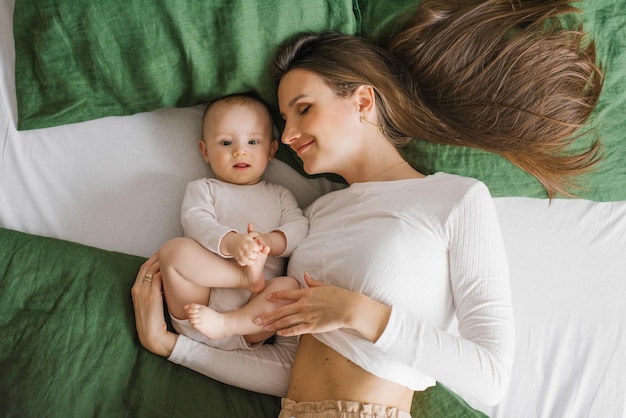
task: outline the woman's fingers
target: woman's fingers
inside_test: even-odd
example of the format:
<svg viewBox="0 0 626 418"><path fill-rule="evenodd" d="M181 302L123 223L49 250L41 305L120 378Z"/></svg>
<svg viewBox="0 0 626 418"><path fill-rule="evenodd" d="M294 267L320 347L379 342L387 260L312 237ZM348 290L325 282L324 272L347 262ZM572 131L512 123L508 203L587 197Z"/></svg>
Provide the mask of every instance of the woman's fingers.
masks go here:
<svg viewBox="0 0 626 418"><path fill-rule="evenodd" d="M300 299L306 293L306 289L287 289L285 290L281 290L270 293L266 296L267 300L272 301L295 301Z"/></svg>
<svg viewBox="0 0 626 418"><path fill-rule="evenodd" d="M315 279L307 273L304 273L304 279L306 283L309 287L317 287L327 285L329 284L322 282Z"/></svg>
<svg viewBox="0 0 626 418"><path fill-rule="evenodd" d="M138 278L143 278L147 273L153 274L157 272L159 268L159 254L160 253L156 252L142 264L138 273Z"/></svg>
<svg viewBox="0 0 626 418"><path fill-rule="evenodd" d="M154 253L148 260L143 263L138 272L134 283L131 290L135 293L149 293L149 291L152 287L152 283L155 275L160 274L160 268L159 257L158 253Z"/></svg>
<svg viewBox="0 0 626 418"><path fill-rule="evenodd" d="M316 319L315 307L311 308L309 304L303 300L307 295L309 289L293 289L273 292L266 297L271 301L292 301L292 303L260 315L253 321L258 325L263 325L264 330L275 332L282 336L288 336L299 335L309 332L315 332Z"/></svg>
<svg viewBox="0 0 626 418"><path fill-rule="evenodd" d="M290 304L262 314L258 316L254 319L254 323L258 325L262 325L274 322L286 316L292 315L298 311L298 307L293 304ZM300 292L297 290L285 290L272 293L267 296L267 300L272 301L287 300L297 301L299 298L295 292Z"/></svg>
<svg viewBox="0 0 626 418"><path fill-rule="evenodd" d="M357 294L314 279L305 273L305 280L309 287L303 289L274 291L266 297L270 301L287 301L292 303L261 315L257 319L257 325L263 325L266 330L276 332L280 335L288 336L331 331L346 326L350 323L351 313L349 307L354 305L354 298Z"/></svg>
<svg viewBox="0 0 626 418"><path fill-rule="evenodd" d="M158 355L167 356L171 353L176 342L177 336L168 331L163 312L162 283L158 253L156 253L142 264L137 275L135 282L131 290L132 299L134 308L136 329L140 341L143 346L150 351Z"/></svg>
<svg viewBox="0 0 626 418"><path fill-rule="evenodd" d="M303 322L302 317L298 311L297 308L292 305L286 306L260 316L255 322L258 325L263 325L264 330L277 333L282 336L288 336L299 335L305 332L309 324ZM301 330L303 332L296 333Z"/></svg>
<svg viewBox="0 0 626 418"><path fill-rule="evenodd" d="M150 287L152 296L158 296L158 300L160 301L161 307L163 302L162 299L162 277L160 271L157 271L152 277L152 281Z"/></svg>

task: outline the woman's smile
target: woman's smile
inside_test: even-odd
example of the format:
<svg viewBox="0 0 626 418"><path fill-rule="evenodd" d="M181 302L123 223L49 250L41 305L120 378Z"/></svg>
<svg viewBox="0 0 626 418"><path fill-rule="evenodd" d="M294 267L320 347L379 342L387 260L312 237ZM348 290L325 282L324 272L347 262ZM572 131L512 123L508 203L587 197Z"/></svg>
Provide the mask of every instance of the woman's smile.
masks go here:
<svg viewBox="0 0 626 418"><path fill-rule="evenodd" d="M308 149L309 149L311 145L316 141L313 140L311 140L297 145L294 149L299 157L301 157L304 152Z"/></svg>

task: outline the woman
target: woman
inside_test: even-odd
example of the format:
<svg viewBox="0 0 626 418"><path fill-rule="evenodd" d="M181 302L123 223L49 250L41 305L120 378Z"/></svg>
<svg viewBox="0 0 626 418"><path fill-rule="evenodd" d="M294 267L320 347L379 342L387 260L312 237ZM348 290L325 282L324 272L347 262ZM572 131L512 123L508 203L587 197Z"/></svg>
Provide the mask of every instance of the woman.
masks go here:
<svg viewBox="0 0 626 418"><path fill-rule="evenodd" d="M485 186L476 180L440 173L426 177L403 160L398 149L420 130L429 140L446 140L446 132L455 133L451 140L462 143L461 132L475 139L486 121L474 115L462 124L463 117L431 105L399 58L358 38L334 34L298 36L277 55L274 71L279 82L278 98L285 125L282 141L296 151L308 173L335 173L341 175L350 187L321 197L306 210L310 223L309 236L300 244L290 259L288 274L302 282L303 289L260 295L271 300L287 300L294 303L259 316L255 322L278 334L276 342L252 352L222 352L168 332L163 317L158 255L153 256L142 266L132 290L139 338L147 349L221 381L260 392L284 396L282 416L295 416L311 410L322 416L347 416L346 411L367 411L385 416L409 417L413 393L433 385L436 380L487 403L497 403L506 392L513 360L514 333L506 257L492 201ZM473 19L487 1L446 14L434 13L440 2L422 3L414 20L423 24L426 16L434 16L428 34L435 37L442 21L452 19L458 25ZM526 113L536 115L533 99L529 105L517 102L518 114L503 131L488 131L482 142L490 146L518 131L515 124L527 125ZM544 18L556 12L540 13L535 1L530 9L517 11L520 31L546 26ZM512 33L510 12L500 19L491 19L492 27L508 26L505 37L519 41ZM501 153L527 156L519 144ZM577 125L573 119L566 123L545 117L556 126ZM483 117L500 99L496 94L493 102L484 105ZM592 153L578 161L581 170L589 164ZM495 56L483 50L471 62ZM459 333L447 331L456 316ZM296 343L292 336L300 336L295 360L291 366ZM470 90L457 90L461 103ZM439 126L421 126L439 120Z"/></svg>

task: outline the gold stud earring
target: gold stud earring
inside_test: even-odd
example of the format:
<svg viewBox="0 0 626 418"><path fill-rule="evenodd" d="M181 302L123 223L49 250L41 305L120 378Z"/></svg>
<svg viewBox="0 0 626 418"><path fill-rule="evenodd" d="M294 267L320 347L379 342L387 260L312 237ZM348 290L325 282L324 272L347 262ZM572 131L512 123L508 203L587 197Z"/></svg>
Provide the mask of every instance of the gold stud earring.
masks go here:
<svg viewBox="0 0 626 418"><path fill-rule="evenodd" d="M368 119L365 115L360 115L359 119L361 123L365 122L378 128L380 132L384 135L384 128L383 126L370 121Z"/></svg>

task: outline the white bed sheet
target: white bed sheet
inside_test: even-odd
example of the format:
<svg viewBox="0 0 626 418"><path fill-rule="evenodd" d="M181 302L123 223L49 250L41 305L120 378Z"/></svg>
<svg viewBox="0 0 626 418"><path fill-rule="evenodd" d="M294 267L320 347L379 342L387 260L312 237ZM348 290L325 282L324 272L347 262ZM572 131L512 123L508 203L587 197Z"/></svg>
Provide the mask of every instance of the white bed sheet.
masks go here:
<svg viewBox="0 0 626 418"><path fill-rule="evenodd" d="M505 400L494 408L475 404L480 409L495 417L626 417L626 270L626 202L596 203L583 200L554 200L550 206L545 200L517 198L495 199L509 260L516 330L516 353L511 385Z"/></svg>
<svg viewBox="0 0 626 418"><path fill-rule="evenodd" d="M626 417L626 309L623 300L626 295L626 202L598 203L581 200L556 200L549 206L545 200L518 198L497 198L496 202L510 262L517 337L516 358L511 386L506 399L497 407L488 407L469 400L471 404L495 417ZM12 19L13 1L1 1L0 10L0 226L40 235L50 236L135 255L149 256L165 241L182 233L179 218L181 200L186 182L207 175L208 170L196 149L202 108L168 109L125 117L114 117L59 127L20 132L16 131L16 111ZM324 180L305 180L281 162L274 162L267 179L284 184L293 190L302 206L336 186Z"/></svg>
<svg viewBox="0 0 626 418"><path fill-rule="evenodd" d="M149 257L166 239L182 235L180 208L185 185L192 180L210 175L210 171L197 150L197 143L201 133L202 106L183 109L167 109L125 117L110 117L88 122L21 132L16 131L16 108L12 19L13 2L0 1L0 52L2 61L0 68L0 134L2 138L0 162L0 226L31 233L67 239L106 249ZM322 179L306 180L282 162L273 160L265 176L268 180L282 183L293 191L301 205L306 205L320 194L334 188L333 184Z"/></svg>

